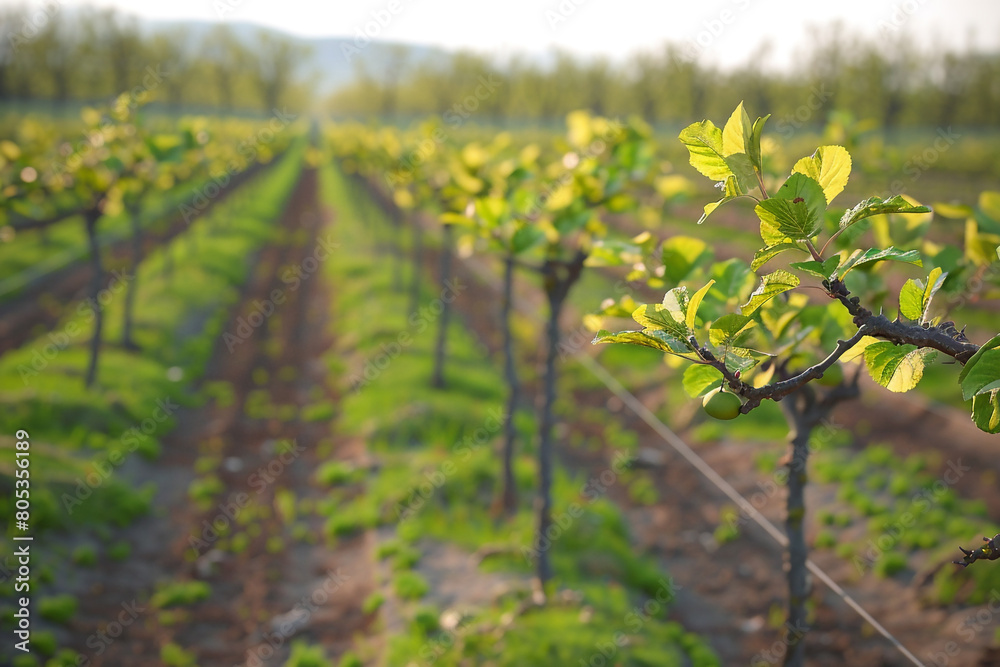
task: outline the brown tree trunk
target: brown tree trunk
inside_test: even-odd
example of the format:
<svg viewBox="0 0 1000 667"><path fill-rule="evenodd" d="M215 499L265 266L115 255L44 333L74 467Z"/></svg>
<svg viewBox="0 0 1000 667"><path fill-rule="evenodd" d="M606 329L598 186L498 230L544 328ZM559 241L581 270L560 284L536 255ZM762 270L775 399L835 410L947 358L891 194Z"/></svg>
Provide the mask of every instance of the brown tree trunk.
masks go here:
<svg viewBox="0 0 1000 667"><path fill-rule="evenodd" d="M87 210L84 214L84 218L90 253L92 272L90 295L91 305L94 316L94 329L90 345L90 352L88 365L85 376L85 386L90 388L96 380L99 357L103 319L102 307L99 301L103 275L102 265L96 227L101 214L97 207Z"/></svg>

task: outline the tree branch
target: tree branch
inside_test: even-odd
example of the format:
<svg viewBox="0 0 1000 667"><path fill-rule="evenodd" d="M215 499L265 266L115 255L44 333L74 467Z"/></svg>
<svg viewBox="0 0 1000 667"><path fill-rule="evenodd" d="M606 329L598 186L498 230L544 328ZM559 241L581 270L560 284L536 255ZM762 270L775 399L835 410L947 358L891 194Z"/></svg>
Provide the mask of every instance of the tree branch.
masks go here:
<svg viewBox="0 0 1000 667"><path fill-rule="evenodd" d="M898 320L890 320L882 314L877 315L860 305L860 299L851 296L841 280L830 281L829 293L841 302L854 317L854 322L870 336L892 342L897 345L910 344L935 349L953 358L963 365L979 350L979 346L967 340L963 334L955 330L953 322L945 322L933 327L927 327L914 323L905 323Z"/></svg>

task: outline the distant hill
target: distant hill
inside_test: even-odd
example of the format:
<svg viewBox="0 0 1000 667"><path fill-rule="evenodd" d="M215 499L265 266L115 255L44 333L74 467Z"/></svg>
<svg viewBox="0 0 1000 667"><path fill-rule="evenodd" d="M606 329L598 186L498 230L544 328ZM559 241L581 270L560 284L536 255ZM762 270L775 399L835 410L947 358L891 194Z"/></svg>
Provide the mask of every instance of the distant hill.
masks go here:
<svg viewBox="0 0 1000 667"><path fill-rule="evenodd" d="M226 26L247 46L252 46L262 31L296 40L312 47L312 56L301 64L300 75L314 76L317 83L316 94L324 96L350 83L355 79L358 68L362 67L373 76L382 77L391 61L394 48L402 46L408 49L407 66L444 59L448 51L434 47L378 41L373 41L361 48L356 47L353 38L339 37L313 38L303 38L255 24L244 22L226 22ZM142 29L148 32L159 32L165 30L174 30L186 36L190 47L195 48L219 24L212 21L146 21L141 23Z"/></svg>

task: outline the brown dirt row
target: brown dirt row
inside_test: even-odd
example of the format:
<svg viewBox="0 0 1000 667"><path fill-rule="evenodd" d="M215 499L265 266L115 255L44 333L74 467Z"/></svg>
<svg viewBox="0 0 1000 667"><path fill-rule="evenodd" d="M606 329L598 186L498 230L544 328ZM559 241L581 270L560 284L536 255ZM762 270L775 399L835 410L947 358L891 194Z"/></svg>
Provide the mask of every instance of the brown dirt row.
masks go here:
<svg viewBox="0 0 1000 667"><path fill-rule="evenodd" d="M230 383L236 399L228 408L214 401L203 407L179 411L178 426L163 442L163 458L139 471L137 482L151 480L158 483L154 514L129 526L124 537L133 545L133 556L121 566L101 568L74 625L78 635L109 629L124 602L137 598L146 611L99 655L81 639L76 649L92 658L92 665L161 665L161 647L170 642L180 645L202 665L282 665L287 658L292 640L301 638L323 645L331 657L348 650L354 634L365 631L371 620L360 613L359 602L369 592L373 568L369 535L341 541L334 550L325 544L321 522L310 510L326 495L312 477L320 462L343 455L333 429L336 418L308 421L301 416L302 407L319 402L337 403L337 392L320 357L336 342L327 334L332 292L319 270L301 281L297 290L281 280L283 267L299 265L308 270L318 234L325 236L330 215L318 207L316 171L305 170L280 221L283 240L267 246L253 262L254 272L224 332L235 332L238 319L279 288L287 298L265 322L230 353L222 339L218 340L205 380ZM148 599L159 583L196 579L209 583L212 592L206 601L164 612L152 608ZM198 509L187 495L189 485L207 466L223 485L207 509ZM274 498L282 490L291 491L297 502L295 520L283 521ZM233 525L228 537L217 538L208 525ZM257 400L267 408L268 415L246 409ZM246 540L242 549L234 547L234 538ZM282 450L282 441L295 443L291 450ZM293 525L305 534L293 535ZM190 557L195 546L200 558Z"/></svg>

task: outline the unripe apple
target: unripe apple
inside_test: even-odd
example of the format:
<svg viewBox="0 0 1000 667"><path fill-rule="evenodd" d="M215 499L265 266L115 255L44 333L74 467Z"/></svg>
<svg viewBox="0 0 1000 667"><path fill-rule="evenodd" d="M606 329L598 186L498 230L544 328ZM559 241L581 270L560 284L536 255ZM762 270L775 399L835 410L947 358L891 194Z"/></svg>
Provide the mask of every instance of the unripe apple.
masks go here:
<svg viewBox="0 0 1000 667"><path fill-rule="evenodd" d="M742 404L740 398L735 394L723 391L721 388L716 388L704 396L703 403L703 408L707 414L717 419L724 420L730 420L736 418L740 413L740 409Z"/></svg>
<svg viewBox="0 0 1000 667"><path fill-rule="evenodd" d="M839 363L835 363L824 372L823 376L815 381L820 385L826 387L835 387L842 383L844 376L844 372L842 367Z"/></svg>

